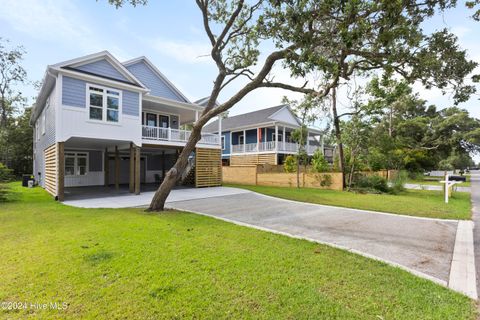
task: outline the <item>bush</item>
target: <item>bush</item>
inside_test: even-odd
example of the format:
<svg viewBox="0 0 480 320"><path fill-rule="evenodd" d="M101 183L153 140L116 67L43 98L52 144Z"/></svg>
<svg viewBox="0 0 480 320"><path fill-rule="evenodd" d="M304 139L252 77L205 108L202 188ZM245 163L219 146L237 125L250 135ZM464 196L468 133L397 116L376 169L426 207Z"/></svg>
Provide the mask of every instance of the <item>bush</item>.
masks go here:
<svg viewBox="0 0 480 320"><path fill-rule="evenodd" d="M385 193L389 191L388 184L386 179L377 175L372 175L368 176L359 176L355 182L355 188L360 189L367 190L372 190L380 192Z"/></svg>
<svg viewBox="0 0 480 320"><path fill-rule="evenodd" d="M312 171L317 173L330 171L330 166L328 162L325 158L323 154L320 150L316 150L313 156L311 161Z"/></svg>
<svg viewBox="0 0 480 320"><path fill-rule="evenodd" d="M12 170L8 168L2 163L0 163L0 183L3 182L8 182L13 180L14 179L13 170Z"/></svg>
<svg viewBox="0 0 480 320"><path fill-rule="evenodd" d="M290 155L286 157L284 163L284 171L288 173L291 173L296 172L297 166L297 162L295 157L291 155Z"/></svg>
<svg viewBox="0 0 480 320"><path fill-rule="evenodd" d="M9 199L11 192L10 188L6 185L4 184L0 184L0 203L3 202L7 202Z"/></svg>
<svg viewBox="0 0 480 320"><path fill-rule="evenodd" d="M392 180L391 193L396 194L401 192L405 190L405 188L404 186L407 180L408 180L409 174L405 171L401 170L403 171L399 171L395 178Z"/></svg>
<svg viewBox="0 0 480 320"><path fill-rule="evenodd" d="M328 187L332 185L332 176L328 174L326 175L324 175L320 182L320 185L326 187Z"/></svg>

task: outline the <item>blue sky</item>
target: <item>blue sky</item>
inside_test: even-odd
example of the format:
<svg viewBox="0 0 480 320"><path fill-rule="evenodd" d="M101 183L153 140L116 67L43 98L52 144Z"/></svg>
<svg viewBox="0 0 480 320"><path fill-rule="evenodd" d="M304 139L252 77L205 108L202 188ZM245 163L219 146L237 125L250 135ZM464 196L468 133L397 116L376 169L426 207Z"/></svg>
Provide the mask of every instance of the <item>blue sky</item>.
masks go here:
<svg viewBox="0 0 480 320"><path fill-rule="evenodd" d="M200 13L193 0L158 1L153 0L147 5L134 8L129 5L117 10L105 0L11 0L0 0L0 37L7 38L14 44L22 44L28 52L24 62L30 80L40 80L47 65L107 49L121 61L145 55L192 101L206 96L210 92L216 69L208 57L200 57L209 53L209 44L202 28ZM426 30L448 28L458 36L462 47L469 51L470 58L480 63L480 43L479 38L480 24L468 18L471 12L465 8L462 1L458 8L436 16L424 26ZM277 89L260 89L250 94L230 111L232 115L279 104L284 94L297 99L300 95ZM450 106L452 102L449 96L442 96L438 90L425 90L419 85L415 85L415 89L425 99L441 108ZM467 109L476 117L480 118L479 97L477 96L460 106ZM287 72L277 69L275 75L277 80L289 78ZM222 95L219 100L227 99L238 87L233 86ZM339 98L341 106L348 107L348 101L340 91ZM29 97L36 94L32 87L27 87L23 90Z"/></svg>

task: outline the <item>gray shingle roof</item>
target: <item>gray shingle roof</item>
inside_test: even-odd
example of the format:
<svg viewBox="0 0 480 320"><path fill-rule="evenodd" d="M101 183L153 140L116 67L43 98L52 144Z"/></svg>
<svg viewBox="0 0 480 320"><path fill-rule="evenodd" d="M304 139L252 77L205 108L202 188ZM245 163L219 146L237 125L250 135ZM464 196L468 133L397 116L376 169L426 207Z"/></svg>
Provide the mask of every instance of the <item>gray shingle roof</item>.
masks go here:
<svg viewBox="0 0 480 320"><path fill-rule="evenodd" d="M206 96L208 97L205 97L194 102L194 104L200 105L201 106L206 107L207 104L210 98L210 96ZM218 106L219 104L219 103L217 100L215 103L215 106Z"/></svg>
<svg viewBox="0 0 480 320"><path fill-rule="evenodd" d="M276 106L251 112L230 117L222 119L222 131L226 131L237 128L258 124L268 122L272 122L273 120L268 118L278 111L287 105L280 105ZM218 120L216 120L211 123L206 125L203 129L204 132L214 132L218 131Z"/></svg>

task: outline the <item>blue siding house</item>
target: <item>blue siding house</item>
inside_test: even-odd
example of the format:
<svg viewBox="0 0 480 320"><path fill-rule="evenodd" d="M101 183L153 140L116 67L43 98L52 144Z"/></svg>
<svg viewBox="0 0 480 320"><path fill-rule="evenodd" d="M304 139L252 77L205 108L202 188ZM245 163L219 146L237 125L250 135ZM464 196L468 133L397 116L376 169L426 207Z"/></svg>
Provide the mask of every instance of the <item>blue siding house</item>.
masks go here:
<svg viewBox="0 0 480 320"><path fill-rule="evenodd" d="M34 173L37 183L61 201L78 187L98 186L113 187L118 190L124 185L132 192L140 193L140 186L151 183L159 183L176 161L177 156L189 138L190 132L184 128L197 119L204 106L191 102L144 56L121 63L107 51L89 55L48 66L31 117L31 124L34 128ZM204 132L196 150L210 158L218 155L218 165L203 162L193 155L189 170L193 172L195 167L202 167L201 172L209 172L209 177L195 180L197 186L219 185L221 181L221 135Z"/></svg>
<svg viewBox="0 0 480 320"><path fill-rule="evenodd" d="M219 119L207 125L204 130L207 132L217 134L221 127L222 158L224 165L261 164L282 164L286 156L290 154L294 154L298 152L298 145L292 140L291 135L294 130L300 127L299 121L287 104L277 106L222 119L219 125ZM308 133L307 154L312 155L318 148L323 152L328 160L333 161L333 148L323 146L322 132L314 128L309 128Z"/></svg>

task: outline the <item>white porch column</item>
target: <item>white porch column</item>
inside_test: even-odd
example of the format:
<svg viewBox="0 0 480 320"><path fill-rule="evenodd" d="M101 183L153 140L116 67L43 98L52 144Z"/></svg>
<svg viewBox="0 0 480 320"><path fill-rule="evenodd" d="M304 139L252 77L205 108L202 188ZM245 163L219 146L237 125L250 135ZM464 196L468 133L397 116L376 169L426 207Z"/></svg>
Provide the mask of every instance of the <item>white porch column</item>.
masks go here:
<svg viewBox="0 0 480 320"><path fill-rule="evenodd" d="M197 123L199 117L199 113L197 109L195 112L195 123Z"/></svg>
<svg viewBox="0 0 480 320"><path fill-rule="evenodd" d="M285 146L286 136L286 128L287 127L283 126L283 133L282 137L283 151L285 151L285 148L286 144Z"/></svg>
<svg viewBox="0 0 480 320"><path fill-rule="evenodd" d="M259 129L261 132L261 129L257 127L256 133L257 137L257 143L256 150L257 152L260 151L260 142L261 142L259 138Z"/></svg>
<svg viewBox="0 0 480 320"><path fill-rule="evenodd" d="M278 125L275 125L275 151L278 151Z"/></svg>
<svg viewBox="0 0 480 320"><path fill-rule="evenodd" d="M221 142L222 138L221 140L222 134L222 118L220 114L218 117L218 131L219 143L221 147L222 145L222 140Z"/></svg>
<svg viewBox="0 0 480 320"><path fill-rule="evenodd" d="M321 149L322 155L325 155L324 150L324 137L323 135L319 136L321 137Z"/></svg>
<svg viewBox="0 0 480 320"><path fill-rule="evenodd" d="M244 138L243 145L243 151L245 154L246 150L246 130L243 130L243 140Z"/></svg>

